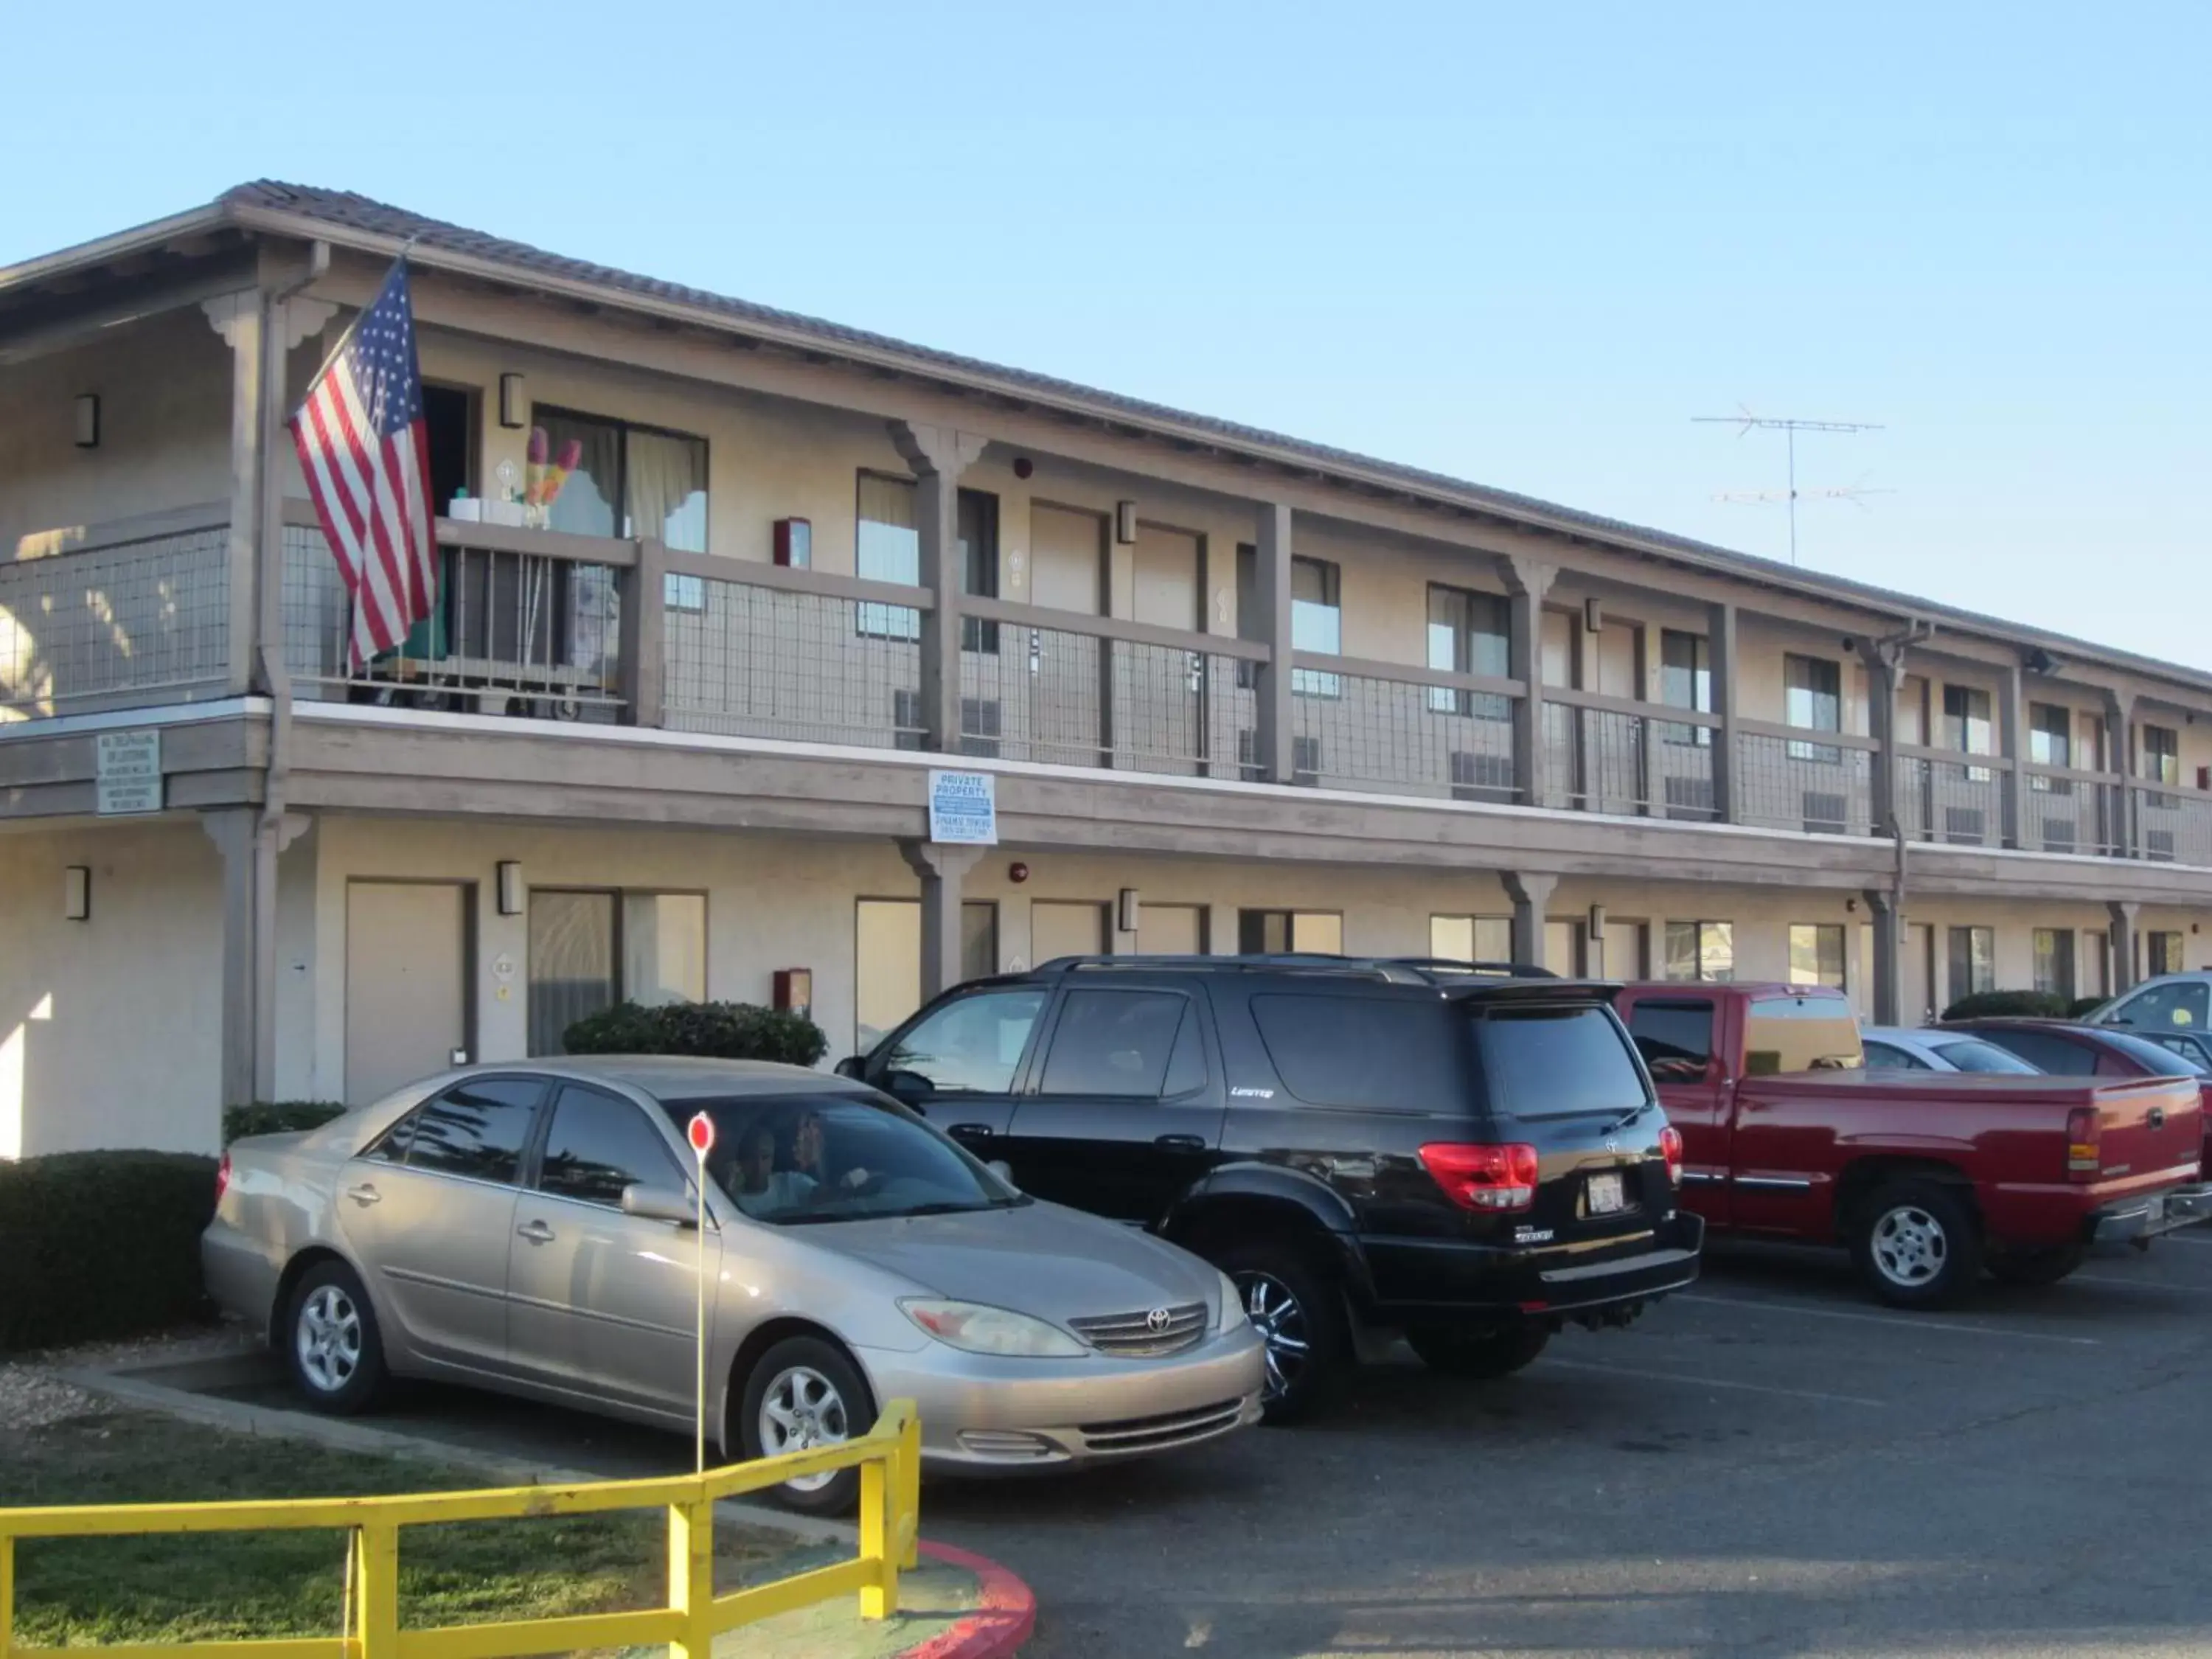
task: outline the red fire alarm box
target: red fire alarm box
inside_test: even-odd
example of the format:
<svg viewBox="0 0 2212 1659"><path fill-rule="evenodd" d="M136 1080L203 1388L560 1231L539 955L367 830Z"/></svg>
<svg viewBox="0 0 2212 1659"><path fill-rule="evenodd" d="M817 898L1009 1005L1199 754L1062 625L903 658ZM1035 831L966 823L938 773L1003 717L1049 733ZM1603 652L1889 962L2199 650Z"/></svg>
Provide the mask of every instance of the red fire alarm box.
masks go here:
<svg viewBox="0 0 2212 1659"><path fill-rule="evenodd" d="M775 970L773 976L773 1006L776 1010L794 1012L805 1018L811 1018L811 974L809 969L798 968Z"/></svg>
<svg viewBox="0 0 2212 1659"><path fill-rule="evenodd" d="M798 568L811 568L811 521L804 518L787 518L776 520L774 525L774 562L777 565Z"/></svg>

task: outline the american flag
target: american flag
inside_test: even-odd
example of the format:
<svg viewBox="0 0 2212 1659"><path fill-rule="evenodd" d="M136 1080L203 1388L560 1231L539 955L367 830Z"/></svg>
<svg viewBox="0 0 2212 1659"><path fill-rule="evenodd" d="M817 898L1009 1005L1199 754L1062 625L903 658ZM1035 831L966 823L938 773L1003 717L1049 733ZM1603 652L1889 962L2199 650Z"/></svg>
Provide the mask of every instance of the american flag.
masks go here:
<svg viewBox="0 0 2212 1659"><path fill-rule="evenodd" d="M291 424L311 497L353 602L350 652L354 667L396 647L434 608L436 581L425 422L404 258L401 259L314 381Z"/></svg>

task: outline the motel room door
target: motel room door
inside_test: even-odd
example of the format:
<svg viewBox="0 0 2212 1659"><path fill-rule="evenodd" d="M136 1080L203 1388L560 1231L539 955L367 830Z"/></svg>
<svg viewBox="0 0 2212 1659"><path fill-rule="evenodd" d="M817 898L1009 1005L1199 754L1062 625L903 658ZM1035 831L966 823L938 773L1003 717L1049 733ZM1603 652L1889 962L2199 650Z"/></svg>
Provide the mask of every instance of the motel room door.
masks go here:
<svg viewBox="0 0 2212 1659"><path fill-rule="evenodd" d="M347 887L345 1011L345 1099L351 1106L368 1103L410 1082L450 1066L454 1052L468 1048L470 971L469 886L458 883L354 880Z"/></svg>

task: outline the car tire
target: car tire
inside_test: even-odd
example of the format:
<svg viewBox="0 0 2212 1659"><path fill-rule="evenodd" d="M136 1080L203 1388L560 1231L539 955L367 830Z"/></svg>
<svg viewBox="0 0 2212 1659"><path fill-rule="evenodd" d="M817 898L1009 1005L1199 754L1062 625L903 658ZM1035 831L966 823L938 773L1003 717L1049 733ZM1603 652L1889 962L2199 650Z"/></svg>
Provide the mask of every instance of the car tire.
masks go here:
<svg viewBox="0 0 2212 1659"><path fill-rule="evenodd" d="M2056 1285L2075 1271L2085 1259L2086 1250L2079 1243L2003 1252L1991 1256L1986 1264L1989 1273L2001 1283L2021 1287L2039 1288Z"/></svg>
<svg viewBox="0 0 2212 1659"><path fill-rule="evenodd" d="M331 1414L353 1415L368 1409L382 1392L388 1377L376 1315L358 1275L343 1261L330 1259L310 1267L299 1279L287 1306L281 1347L294 1387L313 1409Z"/></svg>
<svg viewBox="0 0 2212 1659"><path fill-rule="evenodd" d="M792 1336L776 1343L760 1357L745 1379L738 1426L739 1448L747 1461L862 1437L872 1427L877 1410L866 1379L842 1348L818 1336ZM785 1507L811 1516L848 1515L857 1507L861 1476L857 1466L776 1486L770 1494Z"/></svg>
<svg viewBox="0 0 2212 1659"><path fill-rule="evenodd" d="M1853 1257L1863 1281L1880 1301L1905 1310L1947 1306L1972 1291L1983 1268L1984 1249L1978 1218L1956 1189L1926 1179L1907 1178L1886 1184L1860 1207L1851 1237Z"/></svg>
<svg viewBox="0 0 2212 1659"><path fill-rule="evenodd" d="M1431 1370L1455 1378L1479 1380L1499 1379L1524 1369L1546 1350L1551 1333L1534 1326L1483 1328L1436 1327L1407 1330L1407 1342Z"/></svg>
<svg viewBox="0 0 2212 1659"><path fill-rule="evenodd" d="M1339 1285L1289 1245L1261 1243L1233 1247L1214 1256L1215 1263L1237 1285L1250 1322L1267 1344L1262 1421L1273 1426L1304 1420L1328 1402L1341 1387L1350 1370L1352 1351L1349 1320Z"/></svg>

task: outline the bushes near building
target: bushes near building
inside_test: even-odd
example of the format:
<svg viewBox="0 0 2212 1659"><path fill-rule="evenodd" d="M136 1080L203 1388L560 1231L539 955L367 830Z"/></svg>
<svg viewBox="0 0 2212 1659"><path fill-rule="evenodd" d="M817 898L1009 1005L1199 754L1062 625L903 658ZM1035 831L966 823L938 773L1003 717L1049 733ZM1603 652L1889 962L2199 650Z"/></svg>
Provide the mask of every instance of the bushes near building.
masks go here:
<svg viewBox="0 0 2212 1659"><path fill-rule="evenodd" d="M247 1136L303 1131L315 1128L341 1115L346 1108L337 1102L297 1102L254 1103L225 1108L222 1122L222 1138L224 1146Z"/></svg>
<svg viewBox="0 0 2212 1659"><path fill-rule="evenodd" d="M216 1162L204 1156L146 1151L64 1152L0 1164L0 1352L131 1335L203 1318L208 1309L200 1270L199 1237L214 1212Z"/></svg>
<svg viewBox="0 0 2212 1659"><path fill-rule="evenodd" d="M1942 1014L1944 1020L1981 1018L2021 1017L2062 1018L2068 1018L2070 1007L2066 999L2056 993L2030 990L1999 990L1971 994L1951 1004Z"/></svg>
<svg viewBox="0 0 2212 1659"><path fill-rule="evenodd" d="M816 1066L827 1050L828 1039L820 1028L801 1015L750 1005L724 1002L678 1003L650 1007L624 1001L573 1023L564 1033L564 1046L569 1054L675 1055L773 1061L804 1066Z"/></svg>

